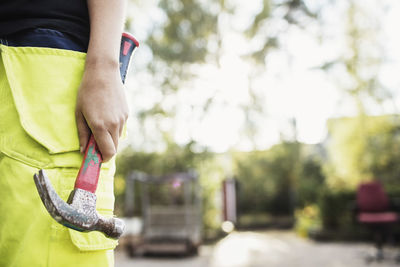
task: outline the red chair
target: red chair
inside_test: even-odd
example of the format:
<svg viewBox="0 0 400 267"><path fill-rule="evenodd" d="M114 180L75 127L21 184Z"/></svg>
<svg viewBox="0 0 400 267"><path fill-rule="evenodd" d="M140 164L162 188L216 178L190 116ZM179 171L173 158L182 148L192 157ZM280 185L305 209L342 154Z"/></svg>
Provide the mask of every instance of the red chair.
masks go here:
<svg viewBox="0 0 400 267"><path fill-rule="evenodd" d="M398 213L392 210L389 199L380 183L376 181L364 183L358 187L356 204L357 202L356 217L357 222L369 226L374 233L377 250L377 253L374 259L379 261L383 259L383 243L390 226L398 222L399 221L399 217Z"/></svg>

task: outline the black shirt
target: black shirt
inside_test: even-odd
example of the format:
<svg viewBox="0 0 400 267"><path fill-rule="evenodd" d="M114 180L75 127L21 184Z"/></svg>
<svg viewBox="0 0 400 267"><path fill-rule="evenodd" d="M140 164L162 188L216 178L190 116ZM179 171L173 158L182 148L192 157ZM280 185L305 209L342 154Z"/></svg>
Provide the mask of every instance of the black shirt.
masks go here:
<svg viewBox="0 0 400 267"><path fill-rule="evenodd" d="M88 9L86 0L0 0L0 36L5 36L25 30L37 28L45 28L57 30L67 34L86 47L89 40L89 33L90 29Z"/></svg>

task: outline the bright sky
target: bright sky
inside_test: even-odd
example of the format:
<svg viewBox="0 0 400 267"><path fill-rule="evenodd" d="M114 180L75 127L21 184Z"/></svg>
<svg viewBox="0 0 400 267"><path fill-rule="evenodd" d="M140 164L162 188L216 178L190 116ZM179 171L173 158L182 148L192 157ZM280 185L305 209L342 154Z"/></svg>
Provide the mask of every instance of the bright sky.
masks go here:
<svg viewBox="0 0 400 267"><path fill-rule="evenodd" d="M336 58L345 52L346 42L344 35L346 21L339 19L345 17L344 12L347 0L338 0L335 8L327 10L322 14L325 25L322 34L325 38L323 44L315 37L320 33L317 25L310 24L305 31L294 27L289 27L282 37L282 48L268 55L266 70L253 82L253 87L266 112L259 114L253 114L257 133L254 139L257 149L264 149L279 141L280 135L291 137L290 119L297 118L297 137L299 141L307 143L317 143L323 141L326 136L326 122L328 118L340 116L350 116L355 114L354 105L343 97L337 87L336 78L342 84L346 84L346 78L330 77L325 73L314 68L325 62ZM176 142L183 144L193 139L217 152L223 152L232 148L247 150L255 148L244 135L245 117L240 107L249 103L248 78L254 67L242 58L257 41L243 38L241 30L251 22L250 18L260 6L261 0L248 1L230 0L238 5L234 20L230 17L222 18L224 52L221 57L220 68L214 64L193 67L199 78L182 87L177 95L178 101L173 97L165 102L165 106L172 105L177 107L177 115L175 119L162 120L161 128L172 131ZM400 23L400 3L396 1L384 1L388 7L385 12L376 8L380 2L369 0L362 0L365 17L372 19L365 22L367 27L381 24L378 40L384 47L385 56L389 59L377 73L386 87L390 88L394 96L394 103L400 104L400 96L395 90L400 86L400 77L398 73L400 65L400 39L397 28ZM133 117L138 110L149 108L161 97L160 92L150 84L153 78L142 69L148 57L146 46L142 46L135 56L134 70L128 82ZM129 124L130 140L135 146L147 149L161 149L157 145L157 141L159 130L154 123L148 122L146 126L146 138L137 133L138 121L132 117ZM139 39L146 34L146 25L153 23L146 12L138 12L131 10L137 24L135 34ZM204 117L201 109L209 97L213 97L214 102ZM143 1L151 14L157 14L153 1ZM384 104L384 112L395 112L392 101ZM276 21L274 27L288 28L281 22ZM372 113L380 113L382 109L371 106ZM310 8L319 8L311 6L316 1L310 1ZM383 18L381 21L371 18Z"/></svg>

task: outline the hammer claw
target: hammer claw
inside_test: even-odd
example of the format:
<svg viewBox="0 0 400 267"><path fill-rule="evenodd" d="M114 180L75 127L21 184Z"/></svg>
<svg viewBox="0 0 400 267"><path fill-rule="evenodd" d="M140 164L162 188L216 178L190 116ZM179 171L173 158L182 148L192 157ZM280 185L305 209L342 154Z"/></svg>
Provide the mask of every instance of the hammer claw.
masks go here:
<svg viewBox="0 0 400 267"><path fill-rule="evenodd" d="M124 222L116 218L105 218L99 215L96 210L96 197L93 193L80 189L75 189L72 191L67 203L60 198L54 189L49 179L44 171L40 170L38 174L34 174L34 180L39 193L39 195L45 207L51 216L58 222L63 225L81 232L86 232L96 230L103 232L106 236L117 239L122 233L124 229Z"/></svg>
<svg viewBox="0 0 400 267"><path fill-rule="evenodd" d="M40 197L45 207L49 213L57 222L62 223L62 209L68 209L67 205L55 192L54 188L53 188L49 179L44 171L40 169L39 173L34 175L34 180Z"/></svg>

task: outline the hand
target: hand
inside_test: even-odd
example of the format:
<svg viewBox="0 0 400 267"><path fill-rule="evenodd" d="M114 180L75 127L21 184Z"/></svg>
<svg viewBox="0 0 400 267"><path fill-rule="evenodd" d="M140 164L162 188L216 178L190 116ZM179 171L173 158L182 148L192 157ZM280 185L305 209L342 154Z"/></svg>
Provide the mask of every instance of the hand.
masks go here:
<svg viewBox="0 0 400 267"><path fill-rule="evenodd" d="M104 162L108 161L116 154L118 145L118 140L121 134L129 112L123 86L120 75L118 66L109 67L105 67L106 64L99 64L92 66L87 62L81 85L78 92L76 110L76 118L81 151L82 153L85 149L91 133L92 132L101 153Z"/></svg>

